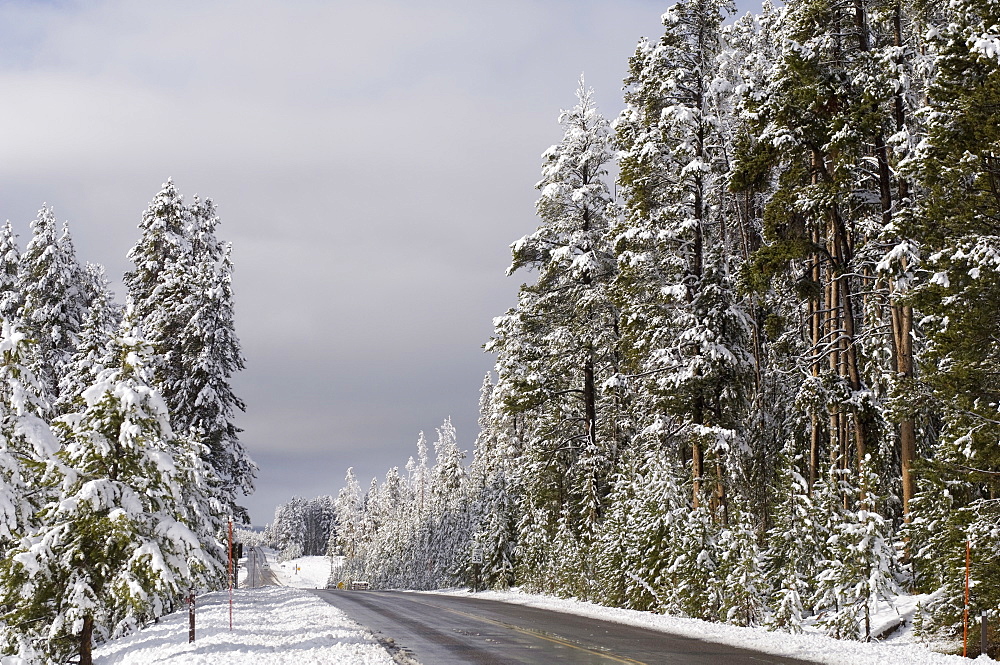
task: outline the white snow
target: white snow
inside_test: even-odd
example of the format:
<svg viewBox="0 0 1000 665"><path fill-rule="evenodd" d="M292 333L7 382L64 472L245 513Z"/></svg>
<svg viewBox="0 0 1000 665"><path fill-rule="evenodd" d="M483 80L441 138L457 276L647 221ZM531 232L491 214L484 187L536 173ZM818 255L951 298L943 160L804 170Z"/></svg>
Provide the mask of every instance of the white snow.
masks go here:
<svg viewBox="0 0 1000 665"><path fill-rule="evenodd" d="M265 587L254 589L240 589L233 592L233 631L229 630L228 592L217 592L198 596L196 608L196 641L188 643L188 614L186 608L162 618L160 622L130 636L115 640L94 650L94 661L96 665L127 664L240 665L265 662L269 665L390 665L394 662L367 630L348 618L344 613L306 591L283 587Z"/></svg>
<svg viewBox="0 0 1000 665"><path fill-rule="evenodd" d="M781 656L794 657L827 665L939 665L973 663L980 665L995 664L995 660L982 656L972 661L960 657L930 652L926 647L897 640L878 643L866 643L835 639L816 633L793 634L668 616L639 611L605 607L588 602L523 593L518 590L499 592L488 591L471 594L464 589L422 593L445 593L451 595L468 595L557 611L666 632Z"/></svg>
<svg viewBox="0 0 1000 665"><path fill-rule="evenodd" d="M220 665L267 661L268 665L292 664L367 665L391 665L392 659L367 630L339 610L302 589L325 588L331 564L329 557L313 556L277 563L269 550L269 568L284 586L234 590L233 597L233 630L229 631L228 592L217 592L199 596L197 606L196 642L187 642L188 617L186 607L134 635L115 640L95 650L95 661L98 665L160 663ZM692 637L776 655L795 657L828 665L942 665L974 662L980 665L995 665L997 661L981 656L973 661L929 651L926 647L900 637L876 644L837 640L815 632L793 634L667 616L645 612L605 607L582 601L522 593L518 590L470 593L465 589L417 593L466 595L541 608ZM901 596L896 604L901 616L909 620L918 597L909 597L909 606ZM873 617L873 627L888 624L897 614Z"/></svg>
<svg viewBox="0 0 1000 665"><path fill-rule="evenodd" d="M305 589L313 589L326 588L330 575L331 564L328 556L307 556L279 563L271 563L271 570L282 585L290 587Z"/></svg>

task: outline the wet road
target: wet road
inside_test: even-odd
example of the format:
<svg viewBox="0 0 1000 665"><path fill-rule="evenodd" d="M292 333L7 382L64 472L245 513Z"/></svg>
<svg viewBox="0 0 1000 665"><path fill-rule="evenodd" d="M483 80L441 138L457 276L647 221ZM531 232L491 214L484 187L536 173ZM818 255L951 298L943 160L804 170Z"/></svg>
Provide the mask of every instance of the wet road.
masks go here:
<svg viewBox="0 0 1000 665"><path fill-rule="evenodd" d="M246 563L247 571L247 576L244 583L247 588L254 588L262 586L275 585L279 585L277 578L270 569L265 552L261 547L249 547L247 551Z"/></svg>
<svg viewBox="0 0 1000 665"><path fill-rule="evenodd" d="M560 663L579 665L813 665L805 661L759 653L681 636L547 610L476 598L377 591L315 590L318 596L346 612L349 616L370 629L396 653L398 662L418 662L424 665L550 665Z"/></svg>

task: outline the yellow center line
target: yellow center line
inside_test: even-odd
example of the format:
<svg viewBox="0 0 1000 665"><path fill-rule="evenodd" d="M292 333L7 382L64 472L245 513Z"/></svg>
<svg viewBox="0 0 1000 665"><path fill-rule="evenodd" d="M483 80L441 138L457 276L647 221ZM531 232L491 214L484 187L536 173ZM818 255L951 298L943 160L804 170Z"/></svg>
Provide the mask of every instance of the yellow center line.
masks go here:
<svg viewBox="0 0 1000 665"><path fill-rule="evenodd" d="M467 613L450 608L423 601L414 601L458 615L518 632L527 636L539 638L560 645L629 665L647 665L646 663L626 657L618 656L580 646L562 639L543 634L537 631L490 619L477 615Z"/></svg>

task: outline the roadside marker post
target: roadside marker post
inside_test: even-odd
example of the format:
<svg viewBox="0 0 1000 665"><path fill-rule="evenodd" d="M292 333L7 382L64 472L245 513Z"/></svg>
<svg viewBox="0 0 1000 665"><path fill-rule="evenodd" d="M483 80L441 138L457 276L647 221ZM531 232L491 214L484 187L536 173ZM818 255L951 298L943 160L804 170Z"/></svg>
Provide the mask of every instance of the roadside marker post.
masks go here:
<svg viewBox="0 0 1000 665"><path fill-rule="evenodd" d="M971 542L967 540L966 556L965 585L963 625L963 658L967 658L968 634L969 606L970 586L970 564Z"/></svg>
<svg viewBox="0 0 1000 665"><path fill-rule="evenodd" d="M987 610L981 610L981 649L980 653L986 655L988 646L987 637Z"/></svg>
<svg viewBox="0 0 1000 665"><path fill-rule="evenodd" d="M229 588L229 627L231 632L233 628L233 582L234 578L233 569L234 565L233 558L233 524L231 519L228 523L228 566Z"/></svg>
<svg viewBox="0 0 1000 665"><path fill-rule="evenodd" d="M473 592L477 592L479 585L481 571L481 567L483 562L483 556L482 549L477 548L472 551L471 561L473 565Z"/></svg>
<svg viewBox="0 0 1000 665"><path fill-rule="evenodd" d="M193 643L195 640L195 588L191 586L188 598L189 608L189 643Z"/></svg>

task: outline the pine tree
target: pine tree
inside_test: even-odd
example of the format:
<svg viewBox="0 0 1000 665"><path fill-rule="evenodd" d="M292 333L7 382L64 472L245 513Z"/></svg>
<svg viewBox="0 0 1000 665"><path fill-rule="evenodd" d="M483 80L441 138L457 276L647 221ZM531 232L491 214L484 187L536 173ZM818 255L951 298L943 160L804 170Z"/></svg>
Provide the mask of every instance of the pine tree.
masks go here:
<svg viewBox="0 0 1000 665"><path fill-rule="evenodd" d="M889 600L898 590L894 576L898 568L895 555L886 532L886 521L875 509L878 498L876 492L877 479L871 467L871 457L867 455L863 462L859 487L854 487L853 471L840 469L834 472L839 478L839 494L849 496L860 494L861 498L856 510L839 512L837 519L833 521L823 570L818 575L817 607L822 611L820 622L833 637L870 641L872 627L871 620L879 602Z"/></svg>
<svg viewBox="0 0 1000 665"><path fill-rule="evenodd" d="M765 596L767 585L761 552L757 542L758 538L750 516L738 511L731 516L729 528L723 530L720 534L717 547L718 559L713 586L717 590L717 601L719 605L719 618L725 622L745 626L755 626L761 623L766 613Z"/></svg>
<svg viewBox="0 0 1000 665"><path fill-rule="evenodd" d="M245 511L236 507L237 493L248 495L252 493L256 467L238 440L239 430L233 421L236 412L245 410L245 405L235 394L230 384L233 375L244 368L245 363L235 331L231 247L216 240L214 231L219 221L211 200L200 201L196 198L191 207L191 260L196 267L186 324L176 342L181 352L180 375L174 377L168 394L172 397L171 412L178 428L193 428L204 432L204 442L208 448L208 461L221 480L227 502L245 517Z"/></svg>
<svg viewBox="0 0 1000 665"><path fill-rule="evenodd" d="M975 530L972 524L1000 523L1000 453L996 444L1000 419L1000 355L994 342L999 319L995 303L1000 296L1000 188L1000 63L996 25L1000 24L1000 3L993 0L979 2L957 0L939 8L926 48L933 58L934 74L927 91L927 106L918 113L925 131L905 166L918 194L914 210L899 225L914 240L920 260L913 268L911 303L923 316L920 322L927 339L919 364L922 396L941 412L940 438L927 444L927 459L919 466L913 520L914 569L922 589L938 592L935 624L953 628L962 599L961 573L953 563L962 559L964 542L975 533L981 541L979 570L992 570L997 566L995 529ZM996 585L982 585L983 606L995 606L1000 599Z"/></svg>
<svg viewBox="0 0 1000 665"><path fill-rule="evenodd" d="M0 337L0 433L0 550L5 550L36 525L36 514L39 507L51 495L41 481L46 467L59 447L59 443L42 417L47 410L42 395L44 389L27 365L27 360L34 357L33 345L14 323L3 321Z"/></svg>
<svg viewBox="0 0 1000 665"><path fill-rule="evenodd" d="M606 177L613 155L608 124L595 108L593 93L581 80L575 107L559 114L564 138L543 154L542 178L535 187L541 191L535 208L541 223L535 231L512 244L513 260L507 274L523 269L538 271L537 282L521 286L517 308L496 321L496 330L488 349L497 352L498 391L509 414L523 414L533 477L525 487L535 506L551 512L553 525L566 504L572 504L572 528L593 534L608 485L609 462L616 457L619 435L615 427L615 404L599 388L617 372L617 314L608 290L616 269L607 234L616 213Z"/></svg>
<svg viewBox="0 0 1000 665"><path fill-rule="evenodd" d="M180 446L171 432L163 399L148 385L148 346L134 337L120 339L120 366L102 370L84 395L84 410L63 417L58 423L66 442L50 481L60 493L39 511L39 526L20 540L3 564L4 595L11 610L5 619L17 631L22 650L63 662L71 653L79 653L79 663L90 665L92 641L116 636L164 613L190 586L213 587L223 572L219 543L201 541L189 522L181 489L186 479L179 475Z"/></svg>
<svg viewBox="0 0 1000 665"><path fill-rule="evenodd" d="M88 279L85 285L90 293L87 317L81 330L78 345L59 383L59 399L55 409L62 414L72 412L82 401L82 391L91 385L99 372L111 366L114 361L112 341L121 324L122 313L115 303L102 267L88 264L84 274Z"/></svg>
<svg viewBox="0 0 1000 665"><path fill-rule="evenodd" d="M349 468L345 480L345 485L339 492L335 503L336 525L340 552L347 557L353 557L357 553L361 535L363 507L360 486L353 472L353 468Z"/></svg>
<svg viewBox="0 0 1000 665"><path fill-rule="evenodd" d="M8 220L0 233L0 320L11 322L20 315L20 309L23 304L23 298L19 276L20 254L17 244L16 237Z"/></svg>
<svg viewBox="0 0 1000 665"><path fill-rule="evenodd" d="M802 631L805 607L811 595L811 584L821 562L820 557L826 538L817 523L817 512L808 483L802 472L802 454L796 454L794 440L785 445L779 486L787 493L775 511L774 524L768 534L769 546L766 553L766 565L772 585L769 604L772 609L768 625L781 630L796 633Z"/></svg>
<svg viewBox="0 0 1000 665"><path fill-rule="evenodd" d="M731 3L694 0L678 3L662 16L666 34L655 44L642 40L630 62L626 88L626 109L616 123L616 137L622 150L620 179L626 199L625 215L615 240L620 272L616 284L630 374L642 377L640 391L646 399L635 404L643 418L666 411L682 418L689 426L682 434L683 459L691 463L692 503L698 508L710 494L712 512L725 521L727 460L724 447L710 449L724 430L733 428L744 406L752 357L746 349L748 321L733 295L728 259L729 234L723 174L726 141L720 133L719 103L713 83L717 75L717 58L723 46L721 25Z"/></svg>
<svg viewBox="0 0 1000 665"><path fill-rule="evenodd" d="M300 497L293 497L290 501L278 507L275 511L274 518L270 526L270 536L273 546L278 550L283 561L303 555L306 535L306 501Z"/></svg>
<svg viewBox="0 0 1000 665"><path fill-rule="evenodd" d="M512 585L515 565L516 527L510 450L504 445L503 416L489 373L486 373L480 394L480 432L476 440L468 485L471 499L472 517L470 527L473 549L481 553L482 561L478 571L481 585L487 588L504 589Z"/></svg>
<svg viewBox="0 0 1000 665"><path fill-rule="evenodd" d="M251 494L256 467L238 441L239 430L232 421L236 411L246 408L230 387L230 378L245 365L234 326L230 247L218 241L214 233L219 221L212 201L195 198L191 206L185 206L172 181L168 181L143 213L140 239L128 255L136 268L124 276L135 325L139 325L157 353L157 385L167 403L178 431L200 431L208 454L206 459L219 482L218 493L237 518L246 520L246 512L237 502L239 494Z"/></svg>
<svg viewBox="0 0 1000 665"><path fill-rule="evenodd" d="M20 290L23 295L21 314L25 328L38 341L38 357L33 366L34 372L44 387L47 401L52 405L59 396L59 378L65 374L77 345L79 334L84 322L86 310L83 273L77 261L68 229L65 225L60 233L51 207L43 206L31 224L32 236L21 258L19 273Z"/></svg>

